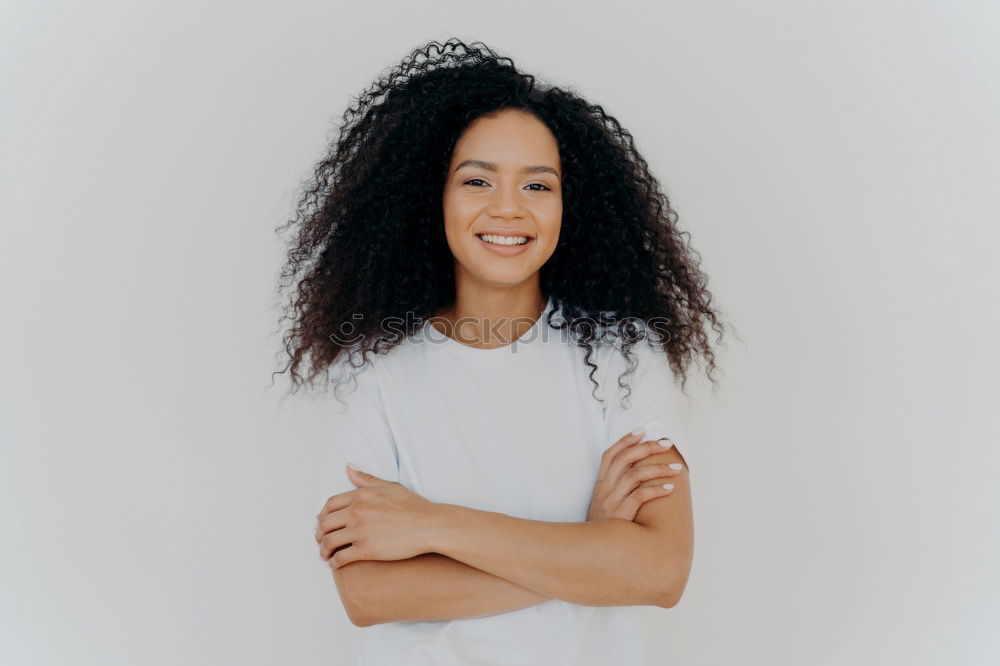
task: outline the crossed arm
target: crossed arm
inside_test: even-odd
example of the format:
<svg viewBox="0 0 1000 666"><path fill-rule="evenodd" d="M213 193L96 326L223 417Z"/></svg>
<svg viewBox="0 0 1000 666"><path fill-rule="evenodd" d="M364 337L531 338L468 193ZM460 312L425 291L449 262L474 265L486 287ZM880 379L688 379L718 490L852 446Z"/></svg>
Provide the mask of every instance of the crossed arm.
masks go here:
<svg viewBox="0 0 1000 666"><path fill-rule="evenodd" d="M645 502L632 522L615 518L585 522L552 522L529 520L442 503L434 539L435 551L402 561L357 561L332 570L336 585L352 623L362 626L399 621L442 621L491 615L524 608L552 599L594 606L653 605L668 608L677 604L686 585L693 554L693 524L688 473L686 469L671 480L676 486L671 494ZM685 462L675 447L633 463L639 465ZM657 483L656 479L644 482L643 486Z"/></svg>

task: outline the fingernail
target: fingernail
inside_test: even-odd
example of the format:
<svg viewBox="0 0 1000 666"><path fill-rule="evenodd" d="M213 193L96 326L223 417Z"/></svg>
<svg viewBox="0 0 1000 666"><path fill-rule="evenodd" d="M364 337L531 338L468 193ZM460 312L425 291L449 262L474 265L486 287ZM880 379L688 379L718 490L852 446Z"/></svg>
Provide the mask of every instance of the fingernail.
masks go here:
<svg viewBox="0 0 1000 666"><path fill-rule="evenodd" d="M674 445L670 441L663 438L661 438L658 442L662 447L667 448L668 448Z"/></svg>
<svg viewBox="0 0 1000 666"><path fill-rule="evenodd" d="M646 431L645 430L644 428L638 428L633 430L630 434L633 436L637 436L642 434Z"/></svg>
<svg viewBox="0 0 1000 666"><path fill-rule="evenodd" d="M679 470L683 468L683 465L680 463L673 463L668 465L670 468L675 470Z"/></svg>
<svg viewBox="0 0 1000 666"><path fill-rule="evenodd" d="M348 461L347 466L350 468L356 471L360 471L360 469L354 465L349 462Z"/></svg>
<svg viewBox="0 0 1000 666"><path fill-rule="evenodd" d="M674 487L674 485L669 483L665 483L667 484L663 484L663 488L667 490L672 490Z"/></svg>

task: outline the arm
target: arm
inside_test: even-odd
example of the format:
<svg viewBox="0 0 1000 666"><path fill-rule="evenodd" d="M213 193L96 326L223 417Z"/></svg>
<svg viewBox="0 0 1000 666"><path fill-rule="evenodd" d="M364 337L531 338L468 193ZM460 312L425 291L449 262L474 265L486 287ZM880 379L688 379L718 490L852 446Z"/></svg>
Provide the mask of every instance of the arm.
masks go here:
<svg viewBox="0 0 1000 666"><path fill-rule="evenodd" d="M353 624L360 627L396 621L443 621L487 616L526 608L551 598L438 553L427 553L410 559L393 561L362 560L332 570L344 606Z"/></svg>
<svg viewBox="0 0 1000 666"><path fill-rule="evenodd" d="M438 553L431 552L401 560L361 560L333 569L334 578L353 623L362 626L397 621L443 621L497 614L525 608L551 598ZM602 504L588 512L588 521L615 516L630 521L637 519L638 509L656 493L631 509L623 507L633 499L632 493L619 498L620 506ZM655 465L662 447L647 449L644 458L632 460L628 466ZM610 474L602 475L606 484L615 484L614 478L629 487L622 469ZM605 452L605 456L615 451L623 451L622 444L634 441L630 435L626 435ZM661 474L647 482L637 482L642 486L650 486L664 479ZM358 484L371 475L356 472Z"/></svg>
<svg viewBox="0 0 1000 666"><path fill-rule="evenodd" d="M358 560L332 570L342 602L353 624L361 626L397 621L443 621L490 615L517 610L551 599L553 595L534 590L434 551L404 560ZM655 540L661 541L660 552L669 554L675 565L661 578L667 583L663 599L635 602L670 607L676 605L684 589L691 562L692 529L687 474L686 470L670 479L679 487L669 496L645 501L632 520L651 531ZM634 467L684 461L674 447L633 462ZM655 583L638 585L642 594L656 589ZM597 601L590 605L618 605L632 603L627 600L609 603ZM661 483L662 477L639 483L644 487ZM575 525L575 523L550 523L554 525ZM617 520L627 525L634 525L628 521ZM631 566L627 559L624 566Z"/></svg>
<svg viewBox="0 0 1000 666"><path fill-rule="evenodd" d="M692 558L693 533L688 472L684 470L671 480L676 485L671 495L650 500L641 507L634 522L614 518L588 522L551 522L522 519L495 512L477 510L453 504L438 504L428 534L430 549L541 594L573 603L598 606L650 605L669 607L676 605L686 585ZM675 447L650 457L636 464L684 462ZM641 485L658 483L652 479Z"/></svg>

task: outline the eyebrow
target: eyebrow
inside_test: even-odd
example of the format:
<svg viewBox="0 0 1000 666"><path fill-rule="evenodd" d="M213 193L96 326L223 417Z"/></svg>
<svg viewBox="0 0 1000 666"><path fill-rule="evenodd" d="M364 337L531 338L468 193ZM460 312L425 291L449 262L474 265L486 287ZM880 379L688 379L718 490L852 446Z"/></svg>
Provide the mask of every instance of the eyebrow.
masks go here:
<svg viewBox="0 0 1000 666"><path fill-rule="evenodd" d="M455 168L455 172L466 166L476 167L495 172L499 170L496 164L492 162L480 160L469 159L462 162ZM521 169L521 173L527 174L538 173L550 173L558 177L558 173L553 167L542 165L534 165L532 166L526 166Z"/></svg>

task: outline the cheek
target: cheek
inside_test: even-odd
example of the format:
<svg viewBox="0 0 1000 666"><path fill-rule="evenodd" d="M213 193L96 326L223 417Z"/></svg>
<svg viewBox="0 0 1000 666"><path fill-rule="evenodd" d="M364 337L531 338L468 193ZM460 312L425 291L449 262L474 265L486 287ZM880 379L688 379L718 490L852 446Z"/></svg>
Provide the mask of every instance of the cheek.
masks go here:
<svg viewBox="0 0 1000 666"><path fill-rule="evenodd" d="M560 201L537 212L536 218L539 228L540 233L549 239L554 244L560 232L562 221L562 206Z"/></svg>
<svg viewBox="0 0 1000 666"><path fill-rule="evenodd" d="M475 219L475 213L471 212L468 204L454 198L444 200L443 211L443 219L445 236L453 257L463 257L468 254L469 230Z"/></svg>
<svg viewBox="0 0 1000 666"><path fill-rule="evenodd" d="M455 230L466 229L472 225L475 220L478 213L478 208L475 202L468 201L459 196L446 196L443 203L443 209L444 221L446 228L450 228Z"/></svg>

